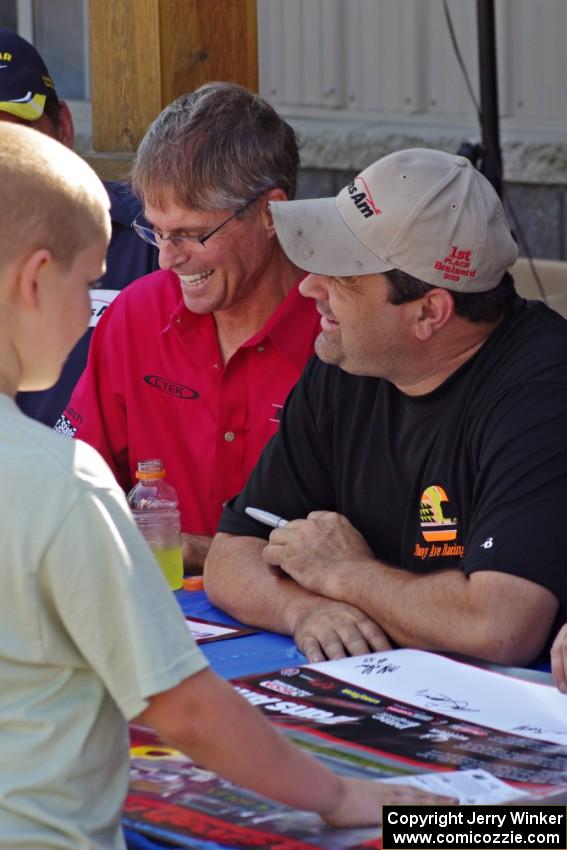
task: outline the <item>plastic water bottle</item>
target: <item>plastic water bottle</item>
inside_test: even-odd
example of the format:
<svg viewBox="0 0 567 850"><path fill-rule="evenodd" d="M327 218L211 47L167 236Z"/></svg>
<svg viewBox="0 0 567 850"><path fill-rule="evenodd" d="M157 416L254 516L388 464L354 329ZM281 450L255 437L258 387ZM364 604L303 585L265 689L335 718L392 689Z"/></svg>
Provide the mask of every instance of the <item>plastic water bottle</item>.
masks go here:
<svg viewBox="0 0 567 850"><path fill-rule="evenodd" d="M161 459L151 459L138 462L136 474L138 482L130 491L127 497L133 516L139 529L148 543L161 567L171 589L176 590L183 585L183 563L181 547L180 522L180 514L178 508L178 499L175 489L164 480L166 472Z"/></svg>

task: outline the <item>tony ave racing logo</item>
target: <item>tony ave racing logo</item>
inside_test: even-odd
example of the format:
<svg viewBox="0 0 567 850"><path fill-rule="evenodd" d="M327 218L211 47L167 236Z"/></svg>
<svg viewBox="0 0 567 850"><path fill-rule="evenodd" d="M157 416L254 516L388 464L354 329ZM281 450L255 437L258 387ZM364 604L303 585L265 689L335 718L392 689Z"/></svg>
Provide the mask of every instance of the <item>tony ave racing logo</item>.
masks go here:
<svg viewBox="0 0 567 850"><path fill-rule="evenodd" d="M464 547L456 542L458 531L458 518L453 516L446 516L445 511L449 509L450 500L442 486L438 485L431 485L423 491L420 501L419 513L421 534L428 545L424 545L419 542L415 543L414 556L424 560L428 558L451 557L464 557Z"/></svg>

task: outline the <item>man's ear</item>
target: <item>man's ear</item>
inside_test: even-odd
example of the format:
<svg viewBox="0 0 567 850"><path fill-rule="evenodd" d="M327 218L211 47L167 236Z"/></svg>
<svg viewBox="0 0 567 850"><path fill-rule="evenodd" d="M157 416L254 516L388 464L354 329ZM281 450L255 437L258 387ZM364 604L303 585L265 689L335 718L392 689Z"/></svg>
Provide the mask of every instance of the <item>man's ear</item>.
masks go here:
<svg viewBox="0 0 567 850"><path fill-rule="evenodd" d="M416 308L414 327L416 338L421 341L427 341L444 327L454 313L454 302L451 294L448 290L441 288L435 288L427 292L424 296L413 303Z"/></svg>
<svg viewBox="0 0 567 850"><path fill-rule="evenodd" d="M73 120L68 104L64 100L59 100L59 123L57 131L57 137L60 142L69 148L73 147L75 134Z"/></svg>
<svg viewBox="0 0 567 850"><path fill-rule="evenodd" d="M47 267L53 260L51 253L48 249L37 249L23 260L18 270L17 281L17 294L19 299L28 310L33 311L40 309L42 300L41 283L47 272Z"/></svg>
<svg viewBox="0 0 567 850"><path fill-rule="evenodd" d="M286 192L281 189L277 188L269 191L261 200L262 206L261 214L262 214L264 223L269 236L274 238L275 234L275 228L271 211L269 205L270 201L287 201L288 199Z"/></svg>

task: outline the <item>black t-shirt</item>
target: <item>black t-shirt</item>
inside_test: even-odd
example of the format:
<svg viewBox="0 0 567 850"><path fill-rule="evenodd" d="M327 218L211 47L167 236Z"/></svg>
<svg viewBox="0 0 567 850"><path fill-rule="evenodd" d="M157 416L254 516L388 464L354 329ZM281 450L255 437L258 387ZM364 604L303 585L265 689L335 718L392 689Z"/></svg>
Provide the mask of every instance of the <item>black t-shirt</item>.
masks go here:
<svg viewBox="0 0 567 850"><path fill-rule="evenodd" d="M559 621L567 619L567 321L541 303L518 300L512 314L495 329L478 352L431 394L408 397L387 380L354 376L312 358L284 408L279 433L267 445L244 490L225 508L218 530L239 535L269 536L270 529L244 515L245 506L259 507L290 519L306 516L312 509L341 512L360 531L379 560L419 573L457 567L467 573L479 570L495 570L527 578L551 590L561 602Z"/></svg>

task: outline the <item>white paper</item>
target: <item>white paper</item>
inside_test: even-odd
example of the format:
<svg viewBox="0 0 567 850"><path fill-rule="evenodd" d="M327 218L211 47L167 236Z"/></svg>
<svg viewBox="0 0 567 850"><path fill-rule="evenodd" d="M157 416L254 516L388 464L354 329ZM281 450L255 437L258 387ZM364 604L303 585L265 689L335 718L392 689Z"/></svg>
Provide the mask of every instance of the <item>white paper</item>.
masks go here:
<svg viewBox="0 0 567 850"><path fill-rule="evenodd" d="M195 621L190 618L186 618L186 622L187 626L190 630L193 637L196 642L202 641L209 638L216 637L221 637L232 634L238 631L234 626L225 626L199 622Z"/></svg>
<svg viewBox="0 0 567 850"><path fill-rule="evenodd" d="M379 780L387 783L408 785L437 794L448 796L457 799L459 804L493 804L517 800L528 797L528 793L520 790L502 781L483 769L472 770L454 771L440 773L388 778Z"/></svg>
<svg viewBox="0 0 567 850"><path fill-rule="evenodd" d="M554 687L522 680L476 667L431 653L418 650L399 649L381 653L376 653L314 664L307 666L340 680L430 711L526 737L567 745L567 695L560 694Z"/></svg>
<svg viewBox="0 0 567 850"><path fill-rule="evenodd" d="M95 327L107 308L119 294L120 290L111 290L94 288L90 290L91 312L91 317L89 323L90 328Z"/></svg>

